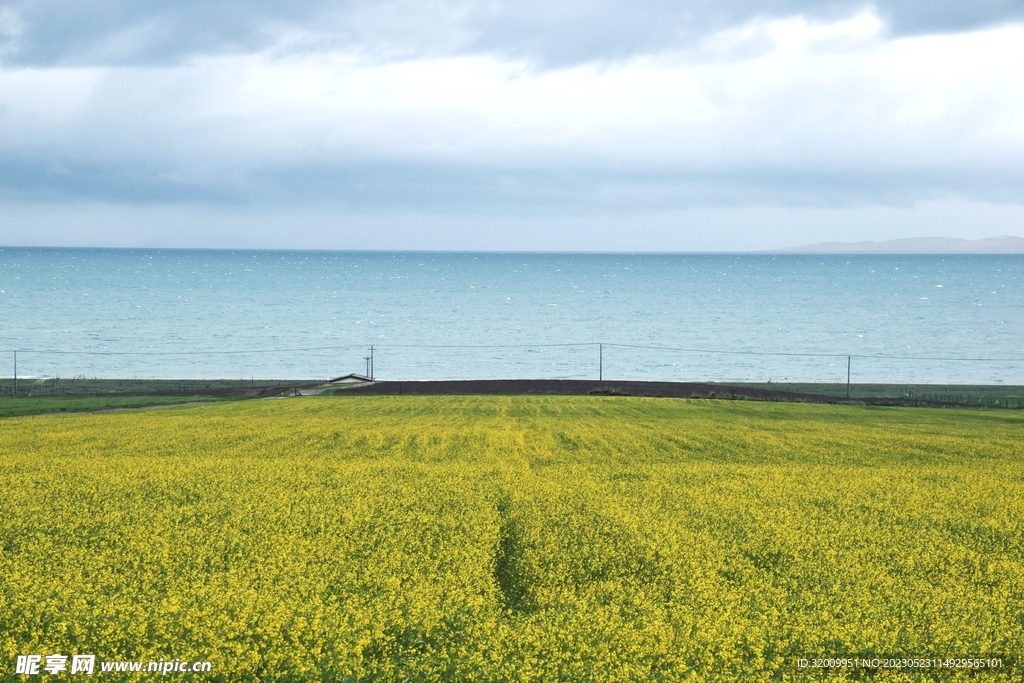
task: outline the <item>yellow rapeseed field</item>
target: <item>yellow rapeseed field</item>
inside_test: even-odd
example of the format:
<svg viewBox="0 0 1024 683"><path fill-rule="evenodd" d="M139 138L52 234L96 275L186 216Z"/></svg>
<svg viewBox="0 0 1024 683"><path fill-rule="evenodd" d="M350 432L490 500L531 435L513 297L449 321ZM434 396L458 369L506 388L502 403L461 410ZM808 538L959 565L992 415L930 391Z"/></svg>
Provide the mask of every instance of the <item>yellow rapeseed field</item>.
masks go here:
<svg viewBox="0 0 1024 683"><path fill-rule="evenodd" d="M1016 413L601 397L341 397L297 398L113 414L47 416L0 419L0 676L13 678L18 655L92 653L100 660L199 660L211 662L211 672L172 675L192 681L571 681L804 680L793 658L1021 656L1024 652L1024 415ZM872 680L931 680L945 673L887 670ZM98 681L149 679L147 674L96 672ZM971 680L1021 680L1024 662L1016 669ZM24 679L91 679L67 672ZM828 680L867 675L858 669Z"/></svg>

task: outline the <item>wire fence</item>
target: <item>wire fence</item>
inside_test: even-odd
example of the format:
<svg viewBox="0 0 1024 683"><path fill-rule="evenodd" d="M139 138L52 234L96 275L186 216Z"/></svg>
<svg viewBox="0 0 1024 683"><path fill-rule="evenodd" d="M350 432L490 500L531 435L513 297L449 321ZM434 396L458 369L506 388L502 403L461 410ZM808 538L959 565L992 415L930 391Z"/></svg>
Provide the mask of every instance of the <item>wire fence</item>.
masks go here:
<svg viewBox="0 0 1024 683"><path fill-rule="evenodd" d="M88 350L34 348L7 351L11 370L0 383L0 394L17 392L19 362L23 382L65 377L152 378L248 378L328 379L353 372L381 379L409 380L478 379L575 379L766 383L812 383L842 386L870 384L1024 385L1024 356L962 356L937 354L863 353L707 348L696 346L583 341L522 344L407 344L403 343L283 346L278 348L159 350L92 349Z"/></svg>

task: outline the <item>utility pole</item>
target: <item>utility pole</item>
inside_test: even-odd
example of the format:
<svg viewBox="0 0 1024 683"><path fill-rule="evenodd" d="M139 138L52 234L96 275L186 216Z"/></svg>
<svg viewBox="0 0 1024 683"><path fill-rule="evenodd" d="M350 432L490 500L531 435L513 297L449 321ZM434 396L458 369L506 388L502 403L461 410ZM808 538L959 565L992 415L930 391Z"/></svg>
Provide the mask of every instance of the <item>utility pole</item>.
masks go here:
<svg viewBox="0 0 1024 683"><path fill-rule="evenodd" d="M603 381L603 344L599 344L599 381Z"/></svg>
<svg viewBox="0 0 1024 683"><path fill-rule="evenodd" d="M372 382L374 379L374 347L372 344L370 347L370 357L369 376Z"/></svg>
<svg viewBox="0 0 1024 683"><path fill-rule="evenodd" d="M850 378L851 360L852 356L848 356L848 364L847 387L846 396L849 400L850 396Z"/></svg>
<svg viewBox="0 0 1024 683"><path fill-rule="evenodd" d="M18 386L17 375L17 352L15 349L14 354L14 395L16 398Z"/></svg>

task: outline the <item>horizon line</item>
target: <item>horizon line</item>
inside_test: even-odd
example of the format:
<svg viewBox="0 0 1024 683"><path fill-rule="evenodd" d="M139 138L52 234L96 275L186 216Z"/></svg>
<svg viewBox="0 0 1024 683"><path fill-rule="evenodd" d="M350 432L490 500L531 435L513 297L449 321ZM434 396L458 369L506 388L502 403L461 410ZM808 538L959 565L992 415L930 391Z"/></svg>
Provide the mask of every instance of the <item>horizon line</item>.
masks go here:
<svg viewBox="0 0 1024 683"><path fill-rule="evenodd" d="M813 250L811 245L779 248L768 250L567 250L515 249L404 249L354 248L266 247L190 247L100 246L7 245L6 245L0 245L0 251L11 250L74 250L81 251L240 252L263 253L269 252L292 253L353 253L376 254L470 254L493 255L685 255L759 255L782 256L843 256L880 255L900 256L919 255L956 255L960 256L981 255L1024 255L1021 251L965 251L947 250L943 251L915 250L900 251L859 249L850 251L836 250Z"/></svg>

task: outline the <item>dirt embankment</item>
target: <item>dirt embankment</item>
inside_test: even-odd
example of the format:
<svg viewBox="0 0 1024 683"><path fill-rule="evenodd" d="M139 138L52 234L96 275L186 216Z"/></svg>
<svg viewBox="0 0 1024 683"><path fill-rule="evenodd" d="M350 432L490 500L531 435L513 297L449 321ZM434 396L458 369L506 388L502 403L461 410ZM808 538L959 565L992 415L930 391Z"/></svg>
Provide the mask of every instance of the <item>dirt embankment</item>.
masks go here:
<svg viewBox="0 0 1024 683"><path fill-rule="evenodd" d="M523 394L610 395L647 397L702 398L861 405L924 406L960 406L960 403L897 397L855 398L743 387L718 384L638 381L556 380L508 380L401 381L382 381L367 385L340 390L339 393L387 395Z"/></svg>

